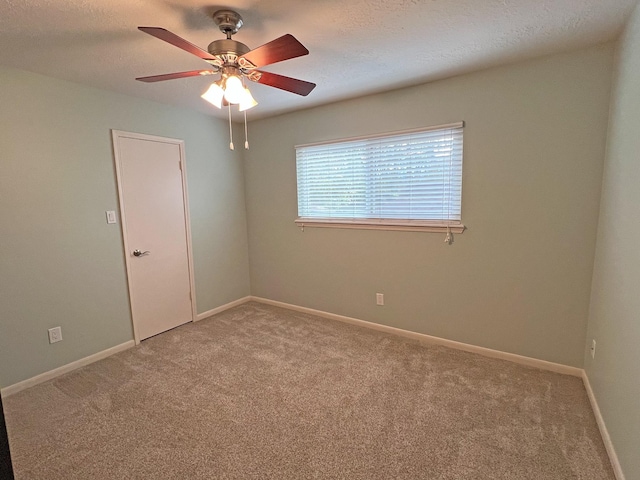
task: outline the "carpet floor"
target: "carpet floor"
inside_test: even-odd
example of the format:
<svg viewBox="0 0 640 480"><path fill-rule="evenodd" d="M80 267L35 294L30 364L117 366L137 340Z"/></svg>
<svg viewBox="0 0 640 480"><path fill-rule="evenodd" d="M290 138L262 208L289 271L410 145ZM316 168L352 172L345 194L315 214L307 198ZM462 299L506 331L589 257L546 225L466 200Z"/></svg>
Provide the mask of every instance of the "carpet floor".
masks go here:
<svg viewBox="0 0 640 480"><path fill-rule="evenodd" d="M615 479L581 379L439 346L429 345L372 330L252 302L199 322L188 324L147 340L136 347L5 398L5 408L16 479L501 479Z"/></svg>

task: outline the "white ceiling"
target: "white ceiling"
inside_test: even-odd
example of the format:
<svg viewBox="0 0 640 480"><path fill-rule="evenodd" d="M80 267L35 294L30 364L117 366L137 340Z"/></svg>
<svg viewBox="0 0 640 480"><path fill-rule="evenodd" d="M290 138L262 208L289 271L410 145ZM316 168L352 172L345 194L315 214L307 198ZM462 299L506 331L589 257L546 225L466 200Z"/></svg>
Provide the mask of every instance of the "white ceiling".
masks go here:
<svg viewBox="0 0 640 480"><path fill-rule="evenodd" d="M220 8L233 8L244 17L244 27L233 38L254 48L286 33L292 34L309 49L310 55L263 68L273 72L318 83L316 88L307 98L258 84L249 87L260 104L250 111L250 118L257 118L419 83L513 61L592 45L613 39L619 34L637 0L225 0L224 4L211 4L201 0L0 0L0 64L139 97L194 109L223 118L225 114L202 100L200 95L215 77L196 77L149 84L134 81L134 77L208 68L207 63L171 45L137 30L137 26L161 26L205 49L211 41L224 38L211 19L211 13Z"/></svg>

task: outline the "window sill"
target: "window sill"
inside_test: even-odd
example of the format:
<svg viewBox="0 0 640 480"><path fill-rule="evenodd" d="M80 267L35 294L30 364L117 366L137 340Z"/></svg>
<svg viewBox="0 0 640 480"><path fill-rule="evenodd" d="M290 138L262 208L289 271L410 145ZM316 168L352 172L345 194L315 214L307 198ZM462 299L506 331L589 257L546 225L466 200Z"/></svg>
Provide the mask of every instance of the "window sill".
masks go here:
<svg viewBox="0 0 640 480"><path fill-rule="evenodd" d="M466 228L460 221L444 222L446 221L424 221L373 219L343 219L329 218L325 219L319 218L298 218L294 221L302 230L306 227L313 228L331 228L354 229L379 230L404 231L429 232L435 232L440 233L450 231L457 234L463 233Z"/></svg>

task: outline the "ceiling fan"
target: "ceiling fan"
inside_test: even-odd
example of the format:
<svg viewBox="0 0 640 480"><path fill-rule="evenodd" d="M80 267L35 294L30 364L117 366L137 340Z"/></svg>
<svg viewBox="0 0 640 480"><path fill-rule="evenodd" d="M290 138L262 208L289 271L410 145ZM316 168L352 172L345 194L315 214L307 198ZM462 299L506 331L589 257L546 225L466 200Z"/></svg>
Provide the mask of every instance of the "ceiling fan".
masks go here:
<svg viewBox="0 0 640 480"><path fill-rule="evenodd" d="M310 52L292 35L287 34L252 50L242 43L231 38L243 26L243 19L236 11L224 9L216 11L212 18L227 38L213 41L206 51L165 29L158 27L137 27L142 31L186 51L208 62L211 68L204 70L196 70L135 78L143 82L155 82L188 77L221 74L220 78L201 96L219 108L223 105L238 104L241 112L257 104L244 84L244 79L273 87L304 96L308 95L315 87L313 83L260 70L259 68L282 61L306 55Z"/></svg>

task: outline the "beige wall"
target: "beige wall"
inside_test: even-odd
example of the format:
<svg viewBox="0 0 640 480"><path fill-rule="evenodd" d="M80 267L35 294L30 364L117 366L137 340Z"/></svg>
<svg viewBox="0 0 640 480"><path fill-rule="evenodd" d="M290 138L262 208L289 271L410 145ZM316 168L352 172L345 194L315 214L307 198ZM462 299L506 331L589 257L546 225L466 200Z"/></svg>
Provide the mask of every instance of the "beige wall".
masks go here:
<svg viewBox="0 0 640 480"><path fill-rule="evenodd" d="M203 312L249 294L248 256L242 168L240 158L228 151L227 127L225 123L204 115L11 69L0 68L0 159L0 352L0 386L4 387L130 340L132 336L120 225L106 225L105 210L118 210L110 128L185 139L188 188L190 204L198 311ZM62 325L64 341L52 345L48 343L47 328Z"/></svg>
<svg viewBox="0 0 640 480"><path fill-rule="evenodd" d="M606 45L506 66L402 90L311 109L250 123L251 150L244 156L248 219L252 294L259 296L477 345L574 366L582 367L607 122L613 45ZM297 211L294 145L331 139L461 121L466 121L462 217L469 231L457 236L452 246L444 245L444 234L306 228L303 234L293 223ZM385 293L385 307L375 306L375 292Z"/></svg>
<svg viewBox="0 0 640 480"><path fill-rule="evenodd" d="M621 38L617 52L608 144L605 167L587 340L585 351L585 367L624 473L628 480L640 478L640 166L640 7L637 7ZM592 339L596 339L596 354L593 360L588 349Z"/></svg>

